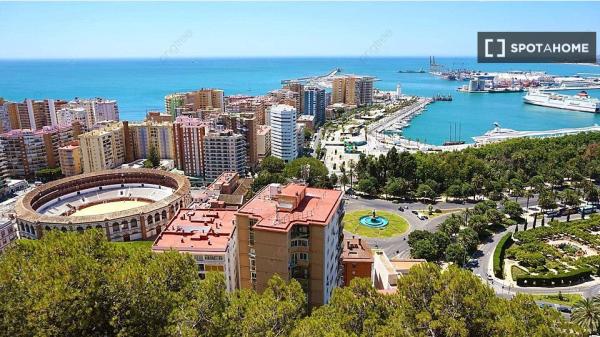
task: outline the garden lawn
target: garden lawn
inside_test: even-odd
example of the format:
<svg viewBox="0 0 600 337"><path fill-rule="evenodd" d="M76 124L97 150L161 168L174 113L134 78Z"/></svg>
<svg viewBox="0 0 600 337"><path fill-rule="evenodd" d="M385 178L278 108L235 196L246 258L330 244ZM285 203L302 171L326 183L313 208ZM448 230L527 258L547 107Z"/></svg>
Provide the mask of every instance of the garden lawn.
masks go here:
<svg viewBox="0 0 600 337"><path fill-rule="evenodd" d="M528 275L528 273L523 269L517 266L513 266L515 265L511 266L511 275L513 280L516 280L517 276L526 275Z"/></svg>
<svg viewBox="0 0 600 337"><path fill-rule="evenodd" d="M534 300L546 302L556 304L569 306L573 306L577 302L584 298L579 294L562 294L562 300L560 300L558 294L545 294L541 295L533 294Z"/></svg>
<svg viewBox="0 0 600 337"><path fill-rule="evenodd" d="M359 210L351 212L345 214L343 221L344 230L363 237L377 238L386 237L391 237L403 234L409 230L409 223L402 217L396 214L389 212L376 210L376 215L386 217L389 221L387 226L380 229L372 228L362 225L359 221L362 216L368 215L372 215L372 210Z"/></svg>
<svg viewBox="0 0 600 337"><path fill-rule="evenodd" d="M464 210L464 209L455 208L453 209L446 209L440 210L442 211L438 213L434 211L432 212L434 213L430 215L428 209L425 209L417 210L420 214L428 216L430 219L433 218L440 216L457 212Z"/></svg>

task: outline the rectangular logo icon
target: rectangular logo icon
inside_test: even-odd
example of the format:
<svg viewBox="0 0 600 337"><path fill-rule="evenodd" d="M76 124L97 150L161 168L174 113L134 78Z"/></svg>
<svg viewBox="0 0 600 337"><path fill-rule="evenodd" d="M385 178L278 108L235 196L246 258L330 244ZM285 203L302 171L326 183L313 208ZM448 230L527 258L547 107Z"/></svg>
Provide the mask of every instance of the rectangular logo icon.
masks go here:
<svg viewBox="0 0 600 337"><path fill-rule="evenodd" d="M478 32L478 63L596 63L596 32Z"/></svg>

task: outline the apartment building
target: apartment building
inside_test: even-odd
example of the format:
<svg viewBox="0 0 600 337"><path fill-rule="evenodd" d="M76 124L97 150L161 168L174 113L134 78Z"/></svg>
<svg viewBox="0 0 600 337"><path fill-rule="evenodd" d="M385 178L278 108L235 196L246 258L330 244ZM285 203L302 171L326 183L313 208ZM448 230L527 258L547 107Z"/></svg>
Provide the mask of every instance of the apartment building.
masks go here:
<svg viewBox="0 0 600 337"><path fill-rule="evenodd" d="M257 127L256 140L256 146L257 156L259 163L263 159L271 154L271 128L265 125L261 125Z"/></svg>
<svg viewBox="0 0 600 337"><path fill-rule="evenodd" d="M129 129L131 137L133 153L134 159L145 159L149 158L150 149L154 147L157 151L161 159L175 159L175 141L173 123L169 121L157 122L147 120L141 123L137 123L129 124Z"/></svg>
<svg viewBox="0 0 600 337"><path fill-rule="evenodd" d="M78 141L75 140L64 146L58 148L58 152L60 165L62 173L66 177L75 175L83 173L81 148Z"/></svg>
<svg viewBox="0 0 600 337"><path fill-rule="evenodd" d="M294 159L298 156L297 148L296 119L296 110L293 106L279 104L269 108L269 115L271 131L271 154L276 157L288 162Z"/></svg>
<svg viewBox="0 0 600 337"><path fill-rule="evenodd" d="M373 277L373 268L374 260L372 251L367 242L359 238L352 237L351 239L345 239L343 243L342 262L343 271L342 272L342 279L341 283L345 286L349 286L351 281L355 278L366 278L372 281Z"/></svg>
<svg viewBox="0 0 600 337"><path fill-rule="evenodd" d="M224 172L229 171L236 172L244 177L247 165L246 160L246 142L244 136L238 133L234 133L233 130L224 130L222 131L212 131L206 134L204 138L204 169L205 173L204 177L208 180L214 180Z"/></svg>
<svg viewBox="0 0 600 337"><path fill-rule="evenodd" d="M305 94L304 96L305 87L303 84L297 81L291 81L283 85L283 89L285 89L289 90L298 94L299 105L295 108L297 108L297 112L302 113L305 109Z"/></svg>
<svg viewBox="0 0 600 337"><path fill-rule="evenodd" d="M254 168L258 165L257 144L257 126L256 119L253 113L244 113L224 114L224 123L225 127L232 130L236 133L243 135L246 146L246 163L250 168Z"/></svg>
<svg viewBox="0 0 600 337"><path fill-rule="evenodd" d="M164 231L159 234L153 245L152 250L159 253L173 250L191 255L197 263L199 277L203 279L206 273L212 271L222 272L224 274L228 291L232 291L238 288L238 260L236 227L234 222L235 210L195 209L180 209Z"/></svg>
<svg viewBox="0 0 600 337"><path fill-rule="evenodd" d="M79 136L79 140L82 156L82 164L84 173L94 172L118 167L125 163L133 161L133 157L129 131L128 122L125 121L109 123L95 130L83 134Z"/></svg>
<svg viewBox="0 0 600 337"><path fill-rule="evenodd" d="M257 96L236 95L232 96L227 96L226 101L225 112L230 113L252 113L256 120L257 125L264 125L269 122L266 117L267 110L271 105L277 104L277 100L273 97L269 96Z"/></svg>
<svg viewBox="0 0 600 337"><path fill-rule="evenodd" d="M295 110L296 113L301 113L301 94L295 91L288 89L279 89L269 92L268 96L269 96L274 100L275 104L279 104L292 106Z"/></svg>
<svg viewBox="0 0 600 337"><path fill-rule="evenodd" d="M9 107L9 103L5 101L0 96L0 133L8 132L8 131L12 130L8 111Z"/></svg>
<svg viewBox="0 0 600 337"><path fill-rule="evenodd" d="M325 115L326 103L325 90L317 87L304 87L304 97L303 104L304 106L302 114L306 116L314 116L314 123L316 127L321 126L325 121Z"/></svg>
<svg viewBox="0 0 600 337"><path fill-rule="evenodd" d="M50 167L58 167L59 161L58 148L67 144L76 138L80 132L80 128L76 125L71 126L46 126L39 130L34 131L29 129L15 129L0 135L0 144L3 153L8 175L12 177L26 178L30 178L34 177L36 171Z"/></svg>
<svg viewBox="0 0 600 337"><path fill-rule="evenodd" d="M342 75L333 79L332 83L331 102L332 104L341 103L358 106L362 106L371 105L373 102L373 84L376 78L368 76L346 75Z"/></svg>
<svg viewBox="0 0 600 337"><path fill-rule="evenodd" d="M165 98L165 112L170 115L171 115L173 120L184 112L197 111L201 109L212 108L217 108L220 112L224 112L224 95L223 90L207 88L189 92L169 94Z"/></svg>
<svg viewBox="0 0 600 337"><path fill-rule="evenodd" d="M94 123L89 120L90 115L86 109L82 107L71 107L67 106L60 109L56 111L57 123L59 125L66 126L71 125L75 122L79 123L85 130L89 130Z"/></svg>
<svg viewBox="0 0 600 337"><path fill-rule="evenodd" d="M180 116L176 118L173 127L173 131L175 142L175 164L178 169L184 171L186 176L200 177L204 177L204 138L209 126L208 122L203 121L198 118L192 118L184 116Z"/></svg>
<svg viewBox="0 0 600 337"><path fill-rule="evenodd" d="M2 217L0 220L0 253L4 251L10 244L18 238L15 224L14 220L7 218Z"/></svg>
<svg viewBox="0 0 600 337"><path fill-rule="evenodd" d="M304 288L310 306L318 306L328 302L334 289L340 282L340 259L342 252L343 233L342 220L344 213L342 191L311 188L297 184L289 184L284 187L278 184L270 184L257 194L237 212L236 217L238 236L240 287L262 291L267 287L268 280L276 273L286 280L296 279Z"/></svg>
<svg viewBox="0 0 600 337"><path fill-rule="evenodd" d="M53 126L58 125L56 117L56 111L66 105L67 101L50 99L38 100L26 99L22 102L8 102L8 116L11 129L29 129L34 131L42 129L45 126Z"/></svg>

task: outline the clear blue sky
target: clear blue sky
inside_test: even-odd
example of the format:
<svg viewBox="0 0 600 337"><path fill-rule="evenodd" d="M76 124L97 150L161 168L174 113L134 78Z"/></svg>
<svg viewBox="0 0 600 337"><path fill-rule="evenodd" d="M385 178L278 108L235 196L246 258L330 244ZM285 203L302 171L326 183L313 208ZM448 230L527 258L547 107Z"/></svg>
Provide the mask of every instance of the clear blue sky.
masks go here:
<svg viewBox="0 0 600 337"><path fill-rule="evenodd" d="M366 54L370 56L474 56L476 52L476 31L600 31L600 3L571 3L567 2L537 3L498 3L480 2L458 3L359 3L355 2L311 3L247 3L169 3L159 2L135 3L0 3L0 59L38 58L94 58L145 57L213 57L282 56L358 56Z"/></svg>

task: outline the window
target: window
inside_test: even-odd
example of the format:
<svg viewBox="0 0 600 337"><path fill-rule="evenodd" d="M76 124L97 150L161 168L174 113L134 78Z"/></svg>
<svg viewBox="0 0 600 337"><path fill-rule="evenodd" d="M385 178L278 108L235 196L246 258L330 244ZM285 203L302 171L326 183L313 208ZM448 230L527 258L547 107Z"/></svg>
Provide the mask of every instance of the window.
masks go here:
<svg viewBox="0 0 600 337"><path fill-rule="evenodd" d="M114 222L116 223L113 223L112 228L113 228L113 232L118 232L120 231L120 227L118 223Z"/></svg>

